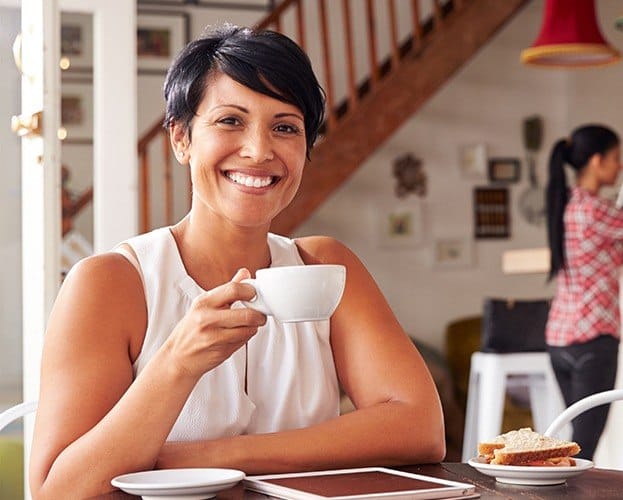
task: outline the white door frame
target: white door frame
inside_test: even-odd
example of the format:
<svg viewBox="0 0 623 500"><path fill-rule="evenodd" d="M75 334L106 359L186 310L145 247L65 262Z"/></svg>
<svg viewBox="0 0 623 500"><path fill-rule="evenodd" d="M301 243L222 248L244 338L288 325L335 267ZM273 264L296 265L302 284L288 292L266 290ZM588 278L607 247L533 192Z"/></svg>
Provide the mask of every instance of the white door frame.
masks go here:
<svg viewBox="0 0 623 500"><path fill-rule="evenodd" d="M22 115L43 110L42 135L25 137L22 141L22 262L23 302L23 400L38 399L40 366L45 327L60 284L60 234L61 230L60 181L60 145L57 134L60 123L60 73L58 62L60 55L60 10L88 13L93 15L93 91L94 113L93 147L94 165L94 247L96 251L109 250L116 243L136 234L138 227L136 65L136 1L130 0L22 0L22 54L24 73L30 76L22 77ZM25 421L25 463L28 464L33 422Z"/></svg>

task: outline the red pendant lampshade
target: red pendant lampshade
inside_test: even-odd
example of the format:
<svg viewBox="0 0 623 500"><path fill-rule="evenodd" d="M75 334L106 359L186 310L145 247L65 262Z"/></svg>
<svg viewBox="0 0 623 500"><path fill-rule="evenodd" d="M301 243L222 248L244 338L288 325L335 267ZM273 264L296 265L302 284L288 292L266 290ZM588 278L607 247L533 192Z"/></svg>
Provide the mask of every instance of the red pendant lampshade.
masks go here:
<svg viewBox="0 0 623 500"><path fill-rule="evenodd" d="M544 8L544 14L540 32L532 46L522 51L520 57L521 63L533 65L556 67L582 67L611 64L619 61L621 57L620 52L609 44L602 35L597 21L594 0L546 0Z"/></svg>

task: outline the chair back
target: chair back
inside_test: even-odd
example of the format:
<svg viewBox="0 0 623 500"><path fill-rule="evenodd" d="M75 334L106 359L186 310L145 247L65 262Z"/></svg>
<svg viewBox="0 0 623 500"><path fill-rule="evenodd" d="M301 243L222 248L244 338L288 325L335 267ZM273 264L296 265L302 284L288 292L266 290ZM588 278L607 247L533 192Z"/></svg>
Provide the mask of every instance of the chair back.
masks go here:
<svg viewBox="0 0 623 500"><path fill-rule="evenodd" d="M0 499L15 499L24 498L24 444L21 436L0 435ZM18 404L0 413L0 432L14 421L37 410L37 401L30 401Z"/></svg>
<svg viewBox="0 0 623 500"><path fill-rule="evenodd" d="M7 426L15 420L23 417L28 414L36 411L38 405L38 401L31 401L18 404L0 413L0 432Z"/></svg>
<svg viewBox="0 0 623 500"><path fill-rule="evenodd" d="M623 389L616 389L608 391L601 392L586 397L578 401L567 408L557 417L554 420L545 431L545 436L554 436L558 434L563 427L580 414L594 407L613 402L619 400L623 400Z"/></svg>

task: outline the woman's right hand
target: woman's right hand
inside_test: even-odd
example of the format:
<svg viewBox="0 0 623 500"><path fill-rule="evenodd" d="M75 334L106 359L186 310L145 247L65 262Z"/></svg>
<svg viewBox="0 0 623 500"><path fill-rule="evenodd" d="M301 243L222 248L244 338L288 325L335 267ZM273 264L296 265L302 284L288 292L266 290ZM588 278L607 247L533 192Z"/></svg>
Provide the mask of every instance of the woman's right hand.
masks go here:
<svg viewBox="0 0 623 500"><path fill-rule="evenodd" d="M266 321L266 315L248 308L232 308L232 304L240 300L251 301L255 294L253 287L240 281L251 277L250 272L243 268L238 271L232 280L203 293L194 299L189 310L176 326L164 346L173 358L173 362L180 374L197 378L216 367L228 358L248 341Z"/></svg>

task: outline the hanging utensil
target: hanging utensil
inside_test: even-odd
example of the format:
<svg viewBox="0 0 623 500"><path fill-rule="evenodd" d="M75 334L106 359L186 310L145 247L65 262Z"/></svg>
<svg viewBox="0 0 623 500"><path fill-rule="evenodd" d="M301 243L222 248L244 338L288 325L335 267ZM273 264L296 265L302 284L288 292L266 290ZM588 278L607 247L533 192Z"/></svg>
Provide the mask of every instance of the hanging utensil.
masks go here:
<svg viewBox="0 0 623 500"><path fill-rule="evenodd" d="M530 185L521 195L519 201L519 209L522 216L528 223L539 226L545 221L546 210L545 189L539 185L538 179L536 174L535 157L536 153L540 150L542 144L543 128L543 122L541 116L535 115L524 119L523 124L523 141L526 154L529 181Z"/></svg>

